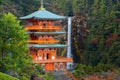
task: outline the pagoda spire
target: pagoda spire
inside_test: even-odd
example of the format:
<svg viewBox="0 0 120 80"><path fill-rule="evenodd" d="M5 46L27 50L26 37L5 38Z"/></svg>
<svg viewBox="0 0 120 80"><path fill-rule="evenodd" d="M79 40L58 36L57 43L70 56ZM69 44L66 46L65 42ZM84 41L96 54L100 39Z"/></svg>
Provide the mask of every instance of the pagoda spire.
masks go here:
<svg viewBox="0 0 120 80"><path fill-rule="evenodd" d="M43 8L44 7L43 0L41 0L41 7Z"/></svg>
<svg viewBox="0 0 120 80"><path fill-rule="evenodd" d="M41 0L41 8L40 6L39 10L45 10L44 5L44 4L43 0Z"/></svg>

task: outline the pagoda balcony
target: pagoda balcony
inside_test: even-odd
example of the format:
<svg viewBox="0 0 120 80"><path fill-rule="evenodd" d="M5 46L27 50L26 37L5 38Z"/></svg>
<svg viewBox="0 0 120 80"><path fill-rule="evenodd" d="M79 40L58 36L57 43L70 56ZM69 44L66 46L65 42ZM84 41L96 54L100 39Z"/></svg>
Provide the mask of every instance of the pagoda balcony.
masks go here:
<svg viewBox="0 0 120 80"><path fill-rule="evenodd" d="M41 31L50 31L61 30L61 27L59 26L43 26L35 25L33 26L25 26L26 31L27 30L31 30L30 31L32 30Z"/></svg>
<svg viewBox="0 0 120 80"><path fill-rule="evenodd" d="M72 58L60 57L55 58L57 59L53 59L41 60L33 60L34 63L50 63L63 62L73 62L73 59Z"/></svg>
<svg viewBox="0 0 120 80"><path fill-rule="evenodd" d="M59 42L59 40L29 40L29 43L32 43L35 44L33 43L38 44L55 44Z"/></svg>

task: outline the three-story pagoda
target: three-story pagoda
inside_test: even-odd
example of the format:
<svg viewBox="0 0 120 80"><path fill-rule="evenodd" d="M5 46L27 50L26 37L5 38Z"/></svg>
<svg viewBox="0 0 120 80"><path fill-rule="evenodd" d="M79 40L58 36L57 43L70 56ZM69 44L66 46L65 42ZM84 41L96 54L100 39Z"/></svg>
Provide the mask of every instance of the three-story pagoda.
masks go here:
<svg viewBox="0 0 120 80"><path fill-rule="evenodd" d="M30 55L32 56L33 60L34 63L41 64L44 70L46 71L50 71L57 70L57 71L61 70L65 70L66 68L66 63L68 62L72 62L72 58L62 57L58 56L57 53L59 48L65 48L68 46L64 44L60 44L59 41L60 40L55 39L56 35L65 34L67 33L64 31L62 31L62 27L59 25L54 24L57 22L55 21L57 21L65 19L66 17L58 15L55 14L46 10L42 7L41 8L41 9L26 16L20 18L20 19L25 20L28 22L26 26L24 28L26 29L30 36L29 43Z"/></svg>

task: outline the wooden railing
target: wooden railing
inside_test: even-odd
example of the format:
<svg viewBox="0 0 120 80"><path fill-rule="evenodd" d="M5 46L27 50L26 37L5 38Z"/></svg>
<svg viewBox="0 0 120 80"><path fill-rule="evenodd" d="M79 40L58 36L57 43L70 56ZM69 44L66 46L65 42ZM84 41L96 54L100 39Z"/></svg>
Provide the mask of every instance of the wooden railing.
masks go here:
<svg viewBox="0 0 120 80"><path fill-rule="evenodd" d="M45 31L49 31L56 30L60 30L62 28L59 26L44 26L46 27L42 26L35 25L33 26L25 26L26 31L27 30L31 30L42 31L40 30Z"/></svg>
<svg viewBox="0 0 120 80"><path fill-rule="evenodd" d="M34 63L49 63L54 62L52 63L57 62L73 62L72 58L67 58L63 57L61 58L57 58L53 60L52 59L42 60L33 60Z"/></svg>
<svg viewBox="0 0 120 80"><path fill-rule="evenodd" d="M44 44L55 44L59 42L59 40L29 40L29 43L33 43Z"/></svg>

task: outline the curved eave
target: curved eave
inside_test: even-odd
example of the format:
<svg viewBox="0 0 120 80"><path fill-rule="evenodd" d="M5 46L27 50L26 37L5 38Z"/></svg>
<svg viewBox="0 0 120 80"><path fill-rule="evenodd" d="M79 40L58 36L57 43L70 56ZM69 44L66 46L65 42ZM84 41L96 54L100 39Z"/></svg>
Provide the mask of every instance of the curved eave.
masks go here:
<svg viewBox="0 0 120 80"><path fill-rule="evenodd" d="M31 19L31 18L43 20L49 20L47 19L52 20L62 20L67 18L65 16L61 16L46 10L39 10L37 11L32 13L26 16L22 17L19 18L22 19Z"/></svg>
<svg viewBox="0 0 120 80"><path fill-rule="evenodd" d="M34 17L34 19L46 20L62 20L66 19L66 17L58 18L44 18Z"/></svg>
<svg viewBox="0 0 120 80"><path fill-rule="evenodd" d="M32 34L32 33L35 34L56 34L54 35L62 34L66 34L66 32L26 32Z"/></svg>
<svg viewBox="0 0 120 80"><path fill-rule="evenodd" d="M32 44L30 45L29 46L29 47L38 48L64 48L68 47L68 45L58 44L48 44L42 45L36 44Z"/></svg>
<svg viewBox="0 0 120 80"><path fill-rule="evenodd" d="M30 18L24 17L20 17L21 20L33 19L46 20L65 20L66 18L67 17L61 18L46 18L34 17L28 17Z"/></svg>

